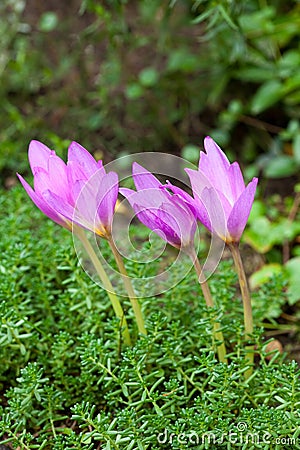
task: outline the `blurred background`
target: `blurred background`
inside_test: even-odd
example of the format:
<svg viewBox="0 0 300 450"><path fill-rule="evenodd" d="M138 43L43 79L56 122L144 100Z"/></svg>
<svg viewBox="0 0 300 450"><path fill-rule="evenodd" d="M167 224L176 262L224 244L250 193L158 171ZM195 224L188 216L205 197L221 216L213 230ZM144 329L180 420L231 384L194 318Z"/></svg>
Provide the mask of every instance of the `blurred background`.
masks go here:
<svg viewBox="0 0 300 450"><path fill-rule="evenodd" d="M230 0L215 1L209 0L106 0L71 0L64 2L57 0L0 0L0 100L0 170L2 186L7 187L15 183L15 171L28 172L27 150L30 139L41 140L64 157L70 140L76 140L106 162L120 155L144 151L171 152L197 163L204 136L210 134L231 158L238 158L249 177L263 173L265 179L271 180L271 190L289 195L299 177L300 157L300 0Z"/></svg>

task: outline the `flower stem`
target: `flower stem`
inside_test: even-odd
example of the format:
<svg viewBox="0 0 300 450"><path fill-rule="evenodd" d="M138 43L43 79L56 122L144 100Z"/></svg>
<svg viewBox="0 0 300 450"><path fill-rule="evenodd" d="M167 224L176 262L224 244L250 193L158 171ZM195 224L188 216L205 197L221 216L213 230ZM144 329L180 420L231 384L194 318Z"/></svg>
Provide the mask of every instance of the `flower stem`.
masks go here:
<svg viewBox="0 0 300 450"><path fill-rule="evenodd" d="M100 279L103 284L103 286L107 293L112 305L116 315L120 320L120 326L122 329L123 338L126 345L131 346L131 341L129 331L123 309L117 296L115 293L111 283L105 271L92 246L88 240L85 234L84 230L78 227L74 227L73 230L75 235L79 238L91 260Z"/></svg>
<svg viewBox="0 0 300 450"><path fill-rule="evenodd" d="M244 312L244 317L245 337L248 341L250 339L253 332L253 320L251 300L246 276L241 256L239 249L238 243L232 243L228 244L232 254L235 265L238 275L241 293L243 302ZM250 369L246 371L245 375L246 379L252 374L254 357L254 348L252 345L246 347L246 358L247 362L251 365Z"/></svg>
<svg viewBox="0 0 300 450"><path fill-rule="evenodd" d="M193 250L190 255L194 265L198 278L199 283L200 285L208 308L213 308L214 304L209 287L204 275L198 257ZM218 358L220 362L227 363L226 354L226 348L224 343L224 339L222 331L220 329L220 324L214 320L213 324L214 334L215 339L221 342L217 347Z"/></svg>
<svg viewBox="0 0 300 450"><path fill-rule="evenodd" d="M108 241L111 249L113 253L118 267L123 280L124 284L127 294L132 306L135 316L139 332L140 333L145 335L147 334L141 309L139 303L138 299L133 289L130 279L128 275L122 258L113 240L112 236L108 236Z"/></svg>

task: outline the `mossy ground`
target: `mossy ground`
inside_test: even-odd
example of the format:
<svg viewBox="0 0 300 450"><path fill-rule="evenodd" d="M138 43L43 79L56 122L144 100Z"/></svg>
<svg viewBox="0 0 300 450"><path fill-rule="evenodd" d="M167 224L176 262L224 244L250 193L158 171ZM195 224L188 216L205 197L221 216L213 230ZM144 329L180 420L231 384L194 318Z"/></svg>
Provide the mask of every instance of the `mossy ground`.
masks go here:
<svg viewBox="0 0 300 450"><path fill-rule="evenodd" d="M245 382L245 372L242 305L236 289L237 280L230 260L222 262L209 281L216 304L215 311L208 311L194 273L190 272L177 286L158 296L141 300L149 336L138 336L128 301L124 302L134 346L125 348L106 294L81 268L74 249L71 234L54 224L37 210L20 187L1 192L1 257L0 272L1 324L0 335L1 431L2 443L14 449L75 449L246 448L278 449L287 447L298 448L300 391L298 364L278 353L268 354L267 341L263 323L276 323L274 318L285 308L285 282L282 278L274 279L264 289L253 293L254 318L256 325L254 338L256 351L254 374ZM212 316L221 322L228 352L229 365L219 364L215 357L211 322ZM128 269L138 273L140 263L130 263ZM148 273L156 270L161 261L148 265ZM144 231L138 228L130 231L143 235Z"/></svg>

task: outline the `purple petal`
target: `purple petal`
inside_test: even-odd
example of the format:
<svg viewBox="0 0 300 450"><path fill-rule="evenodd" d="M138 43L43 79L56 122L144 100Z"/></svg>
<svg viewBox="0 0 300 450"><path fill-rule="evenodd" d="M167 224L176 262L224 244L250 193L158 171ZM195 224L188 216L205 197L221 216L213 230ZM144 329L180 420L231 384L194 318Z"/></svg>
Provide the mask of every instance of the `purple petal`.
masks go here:
<svg viewBox="0 0 300 450"><path fill-rule="evenodd" d="M98 193L101 193L101 186L102 178L101 173L98 178L96 171L95 175L85 182L76 200L75 205L75 214L79 217L84 218L85 222L90 224L89 227L90 229L94 229L95 224L97 221L97 211L99 204L98 198L97 197Z"/></svg>
<svg viewBox="0 0 300 450"><path fill-rule="evenodd" d="M203 200L197 199L195 209L195 217L211 232L213 232L212 228L211 223L210 217L208 212L202 201Z"/></svg>
<svg viewBox="0 0 300 450"><path fill-rule="evenodd" d="M239 242L247 222L252 206L254 199L258 178L253 178L241 195L235 204L229 217L227 225L231 241Z"/></svg>
<svg viewBox="0 0 300 450"><path fill-rule="evenodd" d="M199 217L200 221L213 233L218 235L221 239L226 240L227 233L226 218L225 212L221 201L219 197L219 193L215 189L211 188L205 188L203 191L201 196L202 208L199 212L204 217Z"/></svg>
<svg viewBox="0 0 300 450"><path fill-rule="evenodd" d="M99 174L104 175L105 173L102 164L97 164L94 158L84 147L77 143L78 142L73 141L70 145L68 151L68 162L75 162L79 164L82 168L85 174L87 179L91 177L96 171L100 170Z"/></svg>
<svg viewBox="0 0 300 450"><path fill-rule="evenodd" d="M180 244L184 246L188 246L193 242L196 229L196 221L194 216L191 212L187 206L186 206L174 195L172 198L172 202L164 203L160 206L157 214L160 219L168 224L168 226L174 230L175 234L180 240ZM181 206L177 203L176 205L176 201L181 202Z"/></svg>
<svg viewBox="0 0 300 450"><path fill-rule="evenodd" d="M67 174L68 182L72 184L78 180L82 180L87 181L87 178L83 168L78 162L72 161L68 161L67 166Z"/></svg>
<svg viewBox="0 0 300 450"><path fill-rule="evenodd" d="M69 204L64 200L54 193L48 190L48 191L44 192L43 196L45 200L51 207L56 209L57 213L64 217L67 222L70 223L70 229L72 229L72 223L74 223L81 227L94 232L94 223L86 219L86 217L82 216L80 212L76 210Z"/></svg>
<svg viewBox="0 0 300 450"><path fill-rule="evenodd" d="M150 188L142 190L137 191L133 191L125 188L121 188L120 193L126 197L130 204L137 203L145 207L149 207L156 208L162 203L169 200L171 194L162 189L158 188Z"/></svg>
<svg viewBox="0 0 300 450"><path fill-rule="evenodd" d="M66 200L60 197L55 193L49 190L47 190L43 192L43 198L51 208L57 212L59 214L67 219L72 222L73 221L74 209L70 204L66 202Z"/></svg>
<svg viewBox="0 0 300 450"><path fill-rule="evenodd" d="M230 182L232 195L231 198L233 202L234 203L240 196L245 189L245 185L242 173L241 172L239 164L237 162L233 162L235 163L231 164L228 170L228 175Z"/></svg>
<svg viewBox="0 0 300 450"><path fill-rule="evenodd" d="M204 140L204 147L206 151L207 158L209 159L211 164L214 166L218 166L223 167L223 170L225 170L229 167L230 163L224 152L221 149L211 137L207 136ZM200 166L201 162L201 158L200 157L199 165L199 169L202 170Z"/></svg>
<svg viewBox="0 0 300 450"><path fill-rule="evenodd" d="M183 232L182 222L184 222L184 225L187 225L183 215L183 210L178 209L175 204L166 203L162 203L159 207L156 212L157 216L161 221L163 223L168 225L168 227L172 229L176 236L178 236L181 242L181 239Z"/></svg>
<svg viewBox="0 0 300 450"><path fill-rule="evenodd" d="M112 221L116 202L118 194L118 177L116 173L111 172L102 176L100 168L89 180L85 182L76 200L73 216L73 221L84 227L101 235L105 234L110 231Z"/></svg>
<svg viewBox="0 0 300 450"><path fill-rule="evenodd" d="M117 173L113 172L109 172L108 174L104 175L101 181L100 190L96 193L97 198L98 210L98 216L102 225L106 230L110 231L111 227L117 199L119 190L118 177Z"/></svg>
<svg viewBox="0 0 300 450"><path fill-rule="evenodd" d="M36 168L36 171L33 182L34 182L34 189L37 194L41 197L42 197L43 192L52 188L51 183L49 177L48 172L41 168Z"/></svg>
<svg viewBox="0 0 300 450"><path fill-rule="evenodd" d="M203 172L191 169L185 169L185 170L188 175L190 179L192 189L194 197L195 199L196 197L200 198L203 190L206 188L211 188L212 186L211 182L210 181Z"/></svg>
<svg viewBox="0 0 300 450"><path fill-rule="evenodd" d="M131 203L129 200L130 196L137 192L131 189L125 188L120 188L119 191L127 200Z"/></svg>
<svg viewBox="0 0 300 450"><path fill-rule="evenodd" d="M201 171L197 171L189 169L185 169L190 179L193 192L196 201L196 205L200 214L199 219L202 223L204 219L206 223L205 217L207 213L203 207L202 192L203 194L204 189L213 190L217 193L218 203L222 202L222 208L224 213L227 218L231 211L232 207L227 198L224 194L223 191L219 191L219 190L216 186L212 185L205 175ZM230 188L230 194L231 192L231 186Z"/></svg>
<svg viewBox="0 0 300 450"><path fill-rule="evenodd" d="M44 191L50 190L55 193L60 197L65 199L67 201L70 196L70 188L68 182L65 163L61 159L55 155L50 155L48 162L48 172L41 168L35 168L36 172L34 178L34 187L36 192L42 197Z"/></svg>
<svg viewBox="0 0 300 450"><path fill-rule="evenodd" d="M204 144L207 154L200 152L199 171L205 175L207 179L210 183L212 187L223 193L223 195L229 199L230 202L232 192L231 187L230 179L228 171L230 164L227 158L220 148L211 138L207 137L204 142Z"/></svg>
<svg viewBox="0 0 300 450"><path fill-rule="evenodd" d="M169 214L165 213L165 212L158 208L146 208L140 205L133 204L133 208L139 220L147 227L153 231L158 235L164 240L170 244L176 247L180 247L181 243L180 237L176 233L174 229L169 225L170 219Z"/></svg>
<svg viewBox="0 0 300 450"><path fill-rule="evenodd" d="M98 160L100 161L97 161L97 170L101 169L101 173L104 175L106 172L103 166L103 164L102 160Z"/></svg>
<svg viewBox="0 0 300 450"><path fill-rule="evenodd" d="M49 189L60 197L66 200L66 201L70 200L71 195L70 192L70 187L68 183L67 168L66 164L62 159L55 155L50 155L48 163L48 170L49 182L50 186Z"/></svg>
<svg viewBox="0 0 300 450"><path fill-rule="evenodd" d="M42 197L34 191L31 187L24 179L21 175L17 174L18 177L24 188L31 199L36 206L48 217L55 222L69 229L68 223L45 201L43 197Z"/></svg>
<svg viewBox="0 0 300 450"><path fill-rule="evenodd" d="M177 186L171 184L170 181L167 181L165 185L160 186L161 189L167 189L171 190L174 194L176 194L181 197L188 202L193 198L182 189Z"/></svg>
<svg viewBox="0 0 300 450"><path fill-rule="evenodd" d="M82 166L80 166L77 162L71 161L69 161L67 165L67 174L68 184L70 189L71 201L72 204L75 204L78 197L83 187L87 180L87 179Z"/></svg>
<svg viewBox="0 0 300 450"><path fill-rule="evenodd" d="M47 171L48 169L48 163L49 157L55 153L54 151L50 150L47 146L40 142L36 140L32 140L29 145L28 153L28 157L30 165L33 175L35 175L36 169L37 168L41 168Z"/></svg>
<svg viewBox="0 0 300 450"><path fill-rule="evenodd" d="M192 213L193 213L194 217L197 217L197 207L195 199L182 189L178 187L173 185L168 181L165 185L161 186L161 189L168 189L172 191L174 195L174 196L179 202L179 204L183 204L187 206Z"/></svg>
<svg viewBox="0 0 300 450"><path fill-rule="evenodd" d="M131 205L138 219L147 227L156 233L164 240L168 242L172 245L180 246L180 239L170 225L170 216L166 220L166 215L161 210L162 206L160 202L155 201L155 195L160 189L148 189L137 192L126 188L121 188L120 191L126 198Z"/></svg>
<svg viewBox="0 0 300 450"><path fill-rule="evenodd" d="M140 165L138 163L134 162L132 168L132 174L137 191L138 190L142 190L154 188L159 188L161 185L160 181L152 174Z"/></svg>

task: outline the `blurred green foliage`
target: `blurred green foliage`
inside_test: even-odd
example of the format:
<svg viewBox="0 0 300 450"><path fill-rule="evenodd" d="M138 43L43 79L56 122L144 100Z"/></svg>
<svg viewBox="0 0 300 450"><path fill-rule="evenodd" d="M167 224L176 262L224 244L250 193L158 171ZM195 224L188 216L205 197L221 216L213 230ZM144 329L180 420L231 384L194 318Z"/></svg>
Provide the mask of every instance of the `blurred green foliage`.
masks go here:
<svg viewBox="0 0 300 450"><path fill-rule="evenodd" d="M0 7L1 87L0 171L4 175L25 170L27 143L33 138L39 139L51 146L57 145L64 151L69 140L76 139L92 151L99 150L108 159L121 152L156 150L180 153L183 148L201 144L203 135L211 134L220 144L232 149L246 163L254 163L253 172L263 170L267 177L283 177L299 173L300 163L300 78L299 73L300 51L299 46L300 6L298 1L275 0L271 4L257 0L242 2L236 0L228 1L196 0L168 1L74 0L65 4L54 0L51 4L22 0L2 0Z"/></svg>
<svg viewBox="0 0 300 450"><path fill-rule="evenodd" d="M295 185L295 195L294 199L288 197L283 200L280 196L276 195L271 196L264 200L255 200L243 238L261 257L260 267L252 275L250 279L250 284L254 289L265 283L273 277L279 274L284 274L288 280L287 298L291 306L300 299L300 280L299 276L300 270L300 213L299 209L300 201L300 185Z"/></svg>

